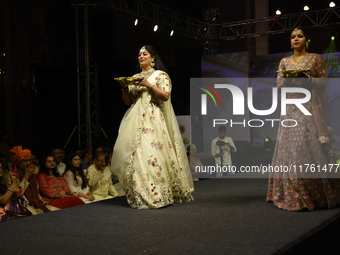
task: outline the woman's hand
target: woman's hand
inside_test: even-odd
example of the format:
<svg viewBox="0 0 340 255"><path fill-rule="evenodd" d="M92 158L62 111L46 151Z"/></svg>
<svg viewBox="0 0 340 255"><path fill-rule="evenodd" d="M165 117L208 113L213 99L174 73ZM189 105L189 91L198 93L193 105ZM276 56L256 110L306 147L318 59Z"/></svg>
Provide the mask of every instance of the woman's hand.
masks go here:
<svg viewBox="0 0 340 255"><path fill-rule="evenodd" d="M72 190L68 189L63 190L65 191L66 195L72 195L71 192L71 191Z"/></svg>
<svg viewBox="0 0 340 255"><path fill-rule="evenodd" d="M158 99L162 101L167 101L169 98L169 93L159 88L155 85L153 85L149 82L148 82L147 78L145 78L138 84L145 87L150 91L148 92L150 92Z"/></svg>
<svg viewBox="0 0 340 255"><path fill-rule="evenodd" d="M9 188L14 189L16 180L17 179L15 175L15 173L13 173L13 170L10 174L10 178L11 184L10 182Z"/></svg>
<svg viewBox="0 0 340 255"><path fill-rule="evenodd" d="M89 199L90 201L94 201L95 199L95 198L92 194Z"/></svg>
<svg viewBox="0 0 340 255"><path fill-rule="evenodd" d="M60 198L64 198L66 194L64 190L62 190L61 192L60 190L59 197Z"/></svg>
<svg viewBox="0 0 340 255"><path fill-rule="evenodd" d="M294 87L307 88L309 87L311 82L311 78L309 78L306 76L302 77L296 78L284 78L284 80L282 80L282 84L280 84L284 87Z"/></svg>
<svg viewBox="0 0 340 255"><path fill-rule="evenodd" d="M126 88L128 86L125 82L124 80L118 80L118 82L122 88Z"/></svg>
<svg viewBox="0 0 340 255"><path fill-rule="evenodd" d="M16 179L16 177L14 173L13 172L10 174L11 186L13 183L13 186Z"/></svg>
<svg viewBox="0 0 340 255"><path fill-rule="evenodd" d="M140 86L143 86L149 89L153 86L148 82L149 81L145 78L143 78L139 83Z"/></svg>

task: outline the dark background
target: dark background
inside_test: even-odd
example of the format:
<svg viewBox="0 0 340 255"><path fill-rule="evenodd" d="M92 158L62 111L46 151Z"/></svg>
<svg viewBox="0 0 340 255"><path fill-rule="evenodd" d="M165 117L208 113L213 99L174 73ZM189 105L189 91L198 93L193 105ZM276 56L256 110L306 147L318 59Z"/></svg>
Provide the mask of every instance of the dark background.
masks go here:
<svg viewBox="0 0 340 255"><path fill-rule="evenodd" d="M75 10L70 0L2 0L0 4L0 52L5 54L0 54L1 109L0 132L9 132L12 145L21 145L36 149L41 154L54 145L63 147L78 121L77 112L76 36ZM134 26L132 17L118 15L114 10L95 8L90 8L89 23L90 62L98 66L99 106L99 113L100 124L110 139L104 139L102 134L95 143L100 144L104 143L109 147L113 146L118 130L119 124L126 110L121 98L120 88L113 78L120 76L128 76L134 74L137 63L137 57L140 47L146 44L152 44L158 51L159 55L167 67L173 84L172 97L172 104L177 115L188 115L190 77L201 77L201 57L204 53L203 41L175 33L173 37L169 36L170 28L159 26L158 32L153 32L153 22L140 20L138 26ZM220 13L217 23L237 21L254 18L253 8L255 0L223 1L224 0L202 1L155 0L150 2L161 5L197 19L203 20L202 10L218 7ZM328 8L329 1L316 1L268 0L268 16L274 16L277 8L284 14L301 12L306 3L312 10ZM322 53L329 44L330 33L336 31L338 27L331 26L320 29L314 29L311 34L312 41L310 52ZM220 42L217 53L239 52L252 50L253 41L245 39ZM290 52L289 33L269 37L269 53ZM70 151L78 147L75 133L66 149ZM135 1L131 0L129 4L133 5Z"/></svg>

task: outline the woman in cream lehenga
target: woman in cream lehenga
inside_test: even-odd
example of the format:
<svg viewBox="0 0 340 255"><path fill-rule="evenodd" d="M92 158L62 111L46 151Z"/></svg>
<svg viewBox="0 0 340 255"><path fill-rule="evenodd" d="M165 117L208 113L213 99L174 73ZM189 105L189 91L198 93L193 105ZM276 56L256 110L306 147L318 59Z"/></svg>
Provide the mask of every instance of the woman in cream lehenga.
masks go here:
<svg viewBox="0 0 340 255"><path fill-rule="evenodd" d="M133 208L143 209L163 207L177 202L181 203L193 201L192 193L194 189L186 153L176 118L170 100L170 95L172 87L171 81L163 65L154 48L148 44L140 49L138 59L142 72L134 75L136 81L133 86L120 82L122 88L122 99L126 105L131 105L124 116L119 129L119 134L114 147L111 166L112 171L116 173L125 192L128 204Z"/></svg>

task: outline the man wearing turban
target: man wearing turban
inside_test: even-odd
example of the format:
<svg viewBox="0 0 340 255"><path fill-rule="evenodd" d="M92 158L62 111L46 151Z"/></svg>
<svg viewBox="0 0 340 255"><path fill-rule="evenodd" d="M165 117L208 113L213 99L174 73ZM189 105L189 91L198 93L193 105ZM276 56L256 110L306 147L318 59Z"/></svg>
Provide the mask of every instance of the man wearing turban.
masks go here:
<svg viewBox="0 0 340 255"><path fill-rule="evenodd" d="M14 189L21 189L22 193L23 194L28 186L29 184L28 180L35 169L32 165L28 168L30 159L31 157L31 151L27 149L23 150L22 151L22 146L15 146L9 151L12 155L12 162L14 165L14 169L10 170L6 176L5 180L5 184L8 188L11 183L10 182L10 173L13 172L17 178L15 183L14 185ZM20 182L18 178L19 174L22 178ZM27 167L27 172L26 170Z"/></svg>
<svg viewBox="0 0 340 255"><path fill-rule="evenodd" d="M46 206L44 202L39 194L38 179L36 172L36 168L34 164L30 164L31 155L31 151L27 149L23 150L21 146L14 146L10 151L12 154L12 161L15 167L8 173L14 173L17 177L16 181L14 185L14 189L21 189L21 194L23 195L27 205L27 209L33 214L38 214L56 210L60 209L52 206ZM5 184L8 188L11 185L10 174L7 174L5 180Z"/></svg>

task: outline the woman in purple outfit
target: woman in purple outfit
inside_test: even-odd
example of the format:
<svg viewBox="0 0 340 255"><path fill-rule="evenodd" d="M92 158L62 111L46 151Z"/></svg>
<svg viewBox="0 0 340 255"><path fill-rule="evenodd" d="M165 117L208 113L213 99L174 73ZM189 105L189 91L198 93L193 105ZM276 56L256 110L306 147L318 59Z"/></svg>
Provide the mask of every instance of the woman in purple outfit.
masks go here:
<svg viewBox="0 0 340 255"><path fill-rule="evenodd" d="M325 148L329 146L330 142L325 121L322 96L325 90L326 82L327 74L326 64L320 55L306 52L310 41L309 37L305 30L301 28L295 28L291 34L291 45L294 50L294 55L282 59L279 66L277 84L278 89L288 86L305 88L311 92L311 99L302 105L313 115L306 115L299 110L295 104L288 105L286 109L286 115L281 116L280 123L284 120L285 126L280 125L277 137L275 150L272 162L272 167L279 166L295 167L298 173L271 172L268 187L267 202L273 202L278 208L293 211L299 211L305 208L312 212L315 208L333 208L340 205L340 180L328 178L325 174L328 171L314 171L306 170L306 166L311 167L313 163L315 168L327 166L328 162ZM299 78L284 78L283 72L289 70L311 70L307 72L299 72ZM304 98L306 95L299 93L288 93L286 98ZM300 166L302 166L302 173L300 173ZM296 121L287 120L292 119Z"/></svg>

